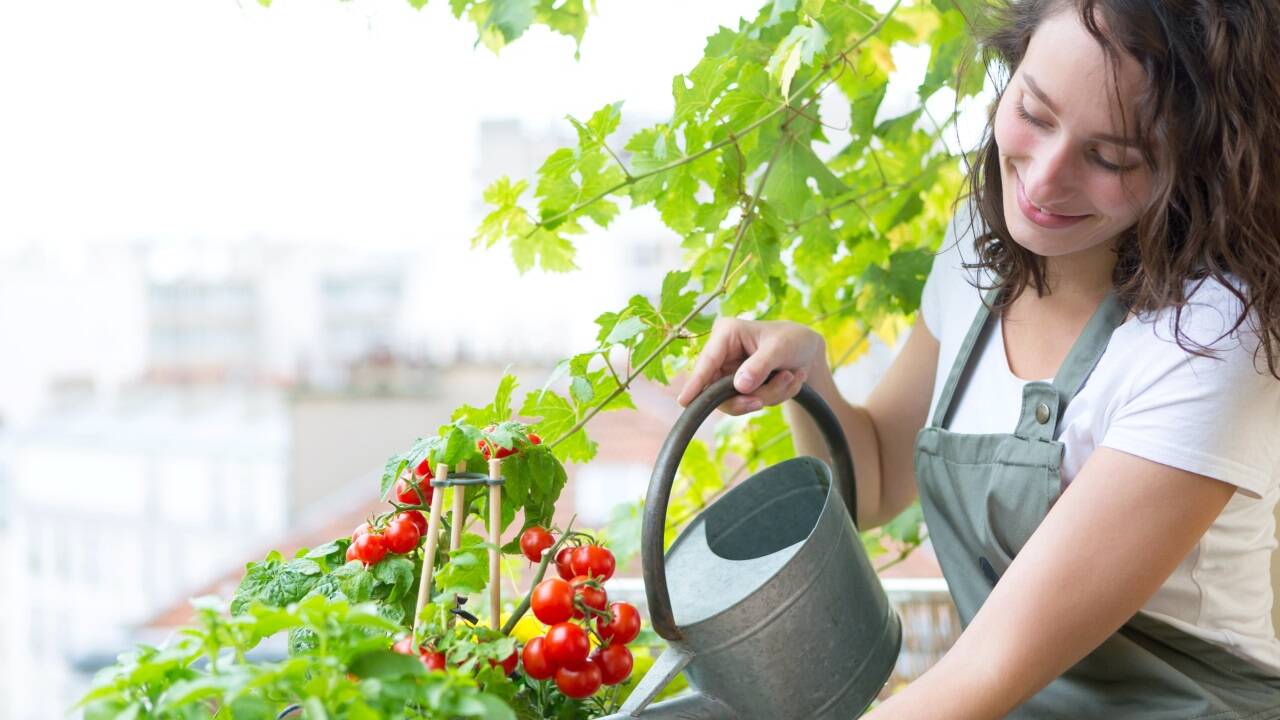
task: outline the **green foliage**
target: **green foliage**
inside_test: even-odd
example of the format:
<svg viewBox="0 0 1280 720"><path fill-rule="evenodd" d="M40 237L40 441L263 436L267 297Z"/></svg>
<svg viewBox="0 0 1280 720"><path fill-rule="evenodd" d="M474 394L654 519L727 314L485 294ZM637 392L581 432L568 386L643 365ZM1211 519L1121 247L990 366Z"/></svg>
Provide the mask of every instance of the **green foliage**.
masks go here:
<svg viewBox="0 0 1280 720"><path fill-rule="evenodd" d="M569 117L577 141L548 155L533 179L495 179L483 193L489 208L471 243L487 248L506 242L518 271L575 271L575 240L591 226L605 230L626 209L652 205L684 254L654 295L639 294L597 317L596 346L562 360L544 385L515 403L516 377L505 373L490 404L457 408L446 425L387 460L380 485L383 498L422 461L485 470L477 442L515 452L502 460L504 531L522 511L526 524L549 524L566 478L563 462L587 463L599 450L586 429L597 413L635 408L628 390L640 376L665 385L701 351L715 314L805 323L824 335L833 369L865 353L871 333L890 344L911 323L932 258L961 186L962 162L941 141L956 117L934 118L923 103L948 90L959 100L980 92L986 71L969 38L967 20L982 10L975 0L902 0L883 15L865 0L773 0L735 28L721 27L707 39L703 57L687 72L673 78L671 117L620 138L622 102L610 102L585 119ZM277 553L249 566L228 611L205 601L198 606L198 624L167 648L140 647L101 674L84 702L86 718L270 718L295 701L309 718L587 717L588 708L529 681L512 682L488 664L510 654L513 641L483 628L449 623L444 604L426 605L417 638L432 642L456 666L443 674L427 674L416 659L388 652L390 641L410 628L423 561L419 553L386 559L371 568L344 560L349 541L341 538L286 560ZM694 440L683 457L668 514L668 537L743 475L794 456L794 445L779 408L721 422L711 444ZM451 12L476 24L479 42L496 51L538 24L581 42L593 6L582 0L448 0ZM437 550L436 600L485 590L488 543L469 532L458 551ZM894 66L892 50L901 45L929 47L929 63L912 108L886 118L880 110ZM899 560L925 539L918 504L863 541L873 558L893 550ZM620 507L607 534L621 562L638 546L639 503ZM245 653L279 632L289 634L290 657L278 663L246 661ZM463 490L467 517L488 518L485 487ZM637 678L652 659L637 655ZM545 441L535 446L527 437L532 429ZM519 553L514 538L501 552Z"/></svg>
<svg viewBox="0 0 1280 720"><path fill-rule="evenodd" d="M391 636L401 631L399 625L384 618L374 604L353 604L316 595L281 608L256 603L231 616L215 602L198 602L197 623L166 648L145 646L121 655L117 664L100 672L82 703L86 718L184 718L271 719L293 703L302 705L307 718L516 718L507 701L516 688L498 672L472 677L464 669L474 669L476 661L510 649L511 640L470 640L469 667L429 674L417 659L388 652ZM266 638L286 630L301 630L317 640L312 646L278 662L244 662L244 655ZM460 648L463 640L449 639Z"/></svg>
<svg viewBox="0 0 1280 720"><path fill-rule="evenodd" d="M587 463L598 450L584 432L594 414L631 406L626 390L640 376L663 384L697 357L715 315L703 311L718 302L718 314L804 322L825 335L833 369L854 361L866 350L871 333L890 344L912 320L931 261L961 187L963 161L940 142L957 115L936 118L923 103L949 87L958 101L981 91L985 72L966 25L981 10L978 3L904 0L882 15L864 1L774 0L736 28L721 27L708 38L704 55L689 72L673 78L671 117L615 142L621 104L608 104L585 123L573 120L579 143L552 153L533 180L498 179L485 193L493 208L475 237L487 247L506 239L522 272L547 248L558 247L553 257L572 258L572 236L582 233L584 217L603 229L619 214L618 199L653 206L684 249L683 265L669 272L657 296L634 295L623 307L599 315L596 347L560 362L540 394L528 396L521 413L540 416L558 459ZM776 408L750 418L727 421L717 430L715 447L690 446L672 504L668 534L742 474L795 455L788 428ZM915 106L889 118L880 112L889 78L896 70L891 50L895 45L926 46L931 52ZM919 531L904 520L873 534L910 549L920 542ZM613 534L633 527L639 510L633 504L619 513ZM826 119L838 105L848 112L848 125L835 127ZM537 188L532 207L519 204L530 183ZM567 397L548 388L568 375ZM564 270L568 265L541 262L543 269ZM738 473L718 471L732 463L743 464ZM626 164L610 147L629 152Z"/></svg>

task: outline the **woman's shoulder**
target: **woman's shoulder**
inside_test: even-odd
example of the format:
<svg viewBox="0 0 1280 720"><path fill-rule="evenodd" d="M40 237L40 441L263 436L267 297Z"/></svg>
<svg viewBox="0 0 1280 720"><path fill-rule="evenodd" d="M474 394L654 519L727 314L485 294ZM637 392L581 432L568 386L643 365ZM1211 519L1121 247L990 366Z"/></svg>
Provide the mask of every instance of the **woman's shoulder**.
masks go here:
<svg viewBox="0 0 1280 720"><path fill-rule="evenodd" d="M992 276L985 269L968 267L978 262L976 239L983 231L985 227L968 202L963 201L948 223L944 236L935 253L922 298L922 307L926 324L935 337L940 339L944 328L953 327L958 321L966 326L981 302L982 293L979 288L992 285Z"/></svg>
<svg viewBox="0 0 1280 720"><path fill-rule="evenodd" d="M1143 331L1141 337L1154 346L1189 346L1216 352L1253 351L1259 344L1256 312L1245 313L1248 286L1234 274L1228 274L1222 278L1208 276L1184 281L1185 302L1139 314L1134 320Z"/></svg>

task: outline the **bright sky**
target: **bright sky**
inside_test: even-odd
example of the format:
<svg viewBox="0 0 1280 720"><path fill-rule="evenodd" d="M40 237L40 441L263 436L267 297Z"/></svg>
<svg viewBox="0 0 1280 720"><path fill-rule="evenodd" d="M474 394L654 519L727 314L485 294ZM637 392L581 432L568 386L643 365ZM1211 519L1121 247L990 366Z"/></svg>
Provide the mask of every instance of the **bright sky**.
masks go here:
<svg viewBox="0 0 1280 720"><path fill-rule="evenodd" d="M624 112L670 113L670 78L695 64L707 35L759 7L759 1L601 0L576 63L571 40L536 27L497 57L484 47L474 48L475 26L452 18L445 0L433 0L423 12L415 11L403 0L279 0L268 10L249 0L66 0L0 4L0 239L0 246L35 240L113 240L155 237L241 238L258 234L283 240L351 239L396 245L439 234L432 210L473 203L470 164L478 118L499 116L552 121L566 113L585 114L608 102L625 99ZM456 228L465 239L473 228Z"/></svg>
<svg viewBox="0 0 1280 720"><path fill-rule="evenodd" d="M0 342L23 351L0 355L0 416L34 413L48 377L80 373L127 380L143 363L142 279L129 276L125 258L86 251L87 246L152 241L173 249L176 271L210 270L210 262L190 245L267 241L426 250L412 274L432 277L432 283L414 283L404 324L408 336L474 334L466 315L433 313L448 288L482 272L499 292L468 300L478 313L502 317L514 301L549 326L519 325L533 343L551 335L576 348L594 342L593 318L615 298L582 304L582 273L571 283L535 272L518 279L505 245L486 254L469 250L484 182L475 172L481 119L516 118L534 130L624 99L624 117L661 118L671 114L671 79L697 64L707 35L756 11L764 0L600 0L576 63L571 39L535 27L498 56L475 44L475 27L450 15L447 0L434 0L420 13L403 0L278 0L266 9L253 0L64 0L0 3L0 252L38 244L59 257L62 276L25 276L19 266L0 265ZM899 70L880 113L888 117L909 109L928 51L894 48ZM643 213L630 213L607 231L613 240L631 234L676 238ZM623 285L600 274L592 254L617 252L610 243L583 237L578 261L598 287ZM290 366L292 354L284 353L276 364Z"/></svg>

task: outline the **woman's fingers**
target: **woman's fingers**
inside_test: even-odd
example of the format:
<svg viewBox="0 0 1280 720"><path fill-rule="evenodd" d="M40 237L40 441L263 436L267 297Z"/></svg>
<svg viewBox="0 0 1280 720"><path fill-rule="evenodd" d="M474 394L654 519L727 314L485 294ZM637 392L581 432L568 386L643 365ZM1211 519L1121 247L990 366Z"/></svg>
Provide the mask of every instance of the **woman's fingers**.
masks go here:
<svg viewBox="0 0 1280 720"><path fill-rule="evenodd" d="M737 320L730 318L718 318L713 325L710 338L699 355L689 376L676 399L681 406L688 406L706 386L737 368L744 353L741 341L737 334Z"/></svg>
<svg viewBox="0 0 1280 720"><path fill-rule="evenodd" d="M780 356L782 349L777 341L765 340L757 350L743 361L735 374L734 387L741 393L755 393L769 386L771 391L761 396L769 404L770 393L775 393L779 385L769 385L778 377L776 373L770 380L770 374L779 369L788 362Z"/></svg>
<svg viewBox="0 0 1280 720"><path fill-rule="evenodd" d="M792 398L798 393L806 378L805 371L779 370L767 382L752 393L740 395L722 404L720 409L727 414L738 415L756 411L766 406L777 405Z"/></svg>

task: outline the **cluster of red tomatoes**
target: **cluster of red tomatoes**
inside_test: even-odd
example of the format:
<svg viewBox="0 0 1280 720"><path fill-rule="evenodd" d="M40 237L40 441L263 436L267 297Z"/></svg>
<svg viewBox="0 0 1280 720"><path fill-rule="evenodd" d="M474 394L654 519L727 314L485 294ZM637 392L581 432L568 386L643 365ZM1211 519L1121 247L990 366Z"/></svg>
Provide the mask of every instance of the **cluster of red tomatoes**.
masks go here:
<svg viewBox="0 0 1280 720"><path fill-rule="evenodd" d="M486 461L490 460L491 456L500 459L510 456L518 452L518 447L505 448L490 441L484 438L476 440L476 447ZM537 445L541 443L541 439L536 433L527 433L526 437L529 444L533 445ZM483 428L486 434L491 433L496 430L496 426L491 424Z"/></svg>
<svg viewBox="0 0 1280 720"><path fill-rule="evenodd" d="M347 561L358 560L369 566L379 563L388 552L402 554L412 553L417 548L420 540L427 530L427 520L419 510L404 510L395 514L384 527L376 528L365 522L354 530L345 556ZM414 481L397 480L394 493L397 502L403 505L428 505L434 492L429 482L432 477L428 460L424 459L415 470Z"/></svg>
<svg viewBox="0 0 1280 720"><path fill-rule="evenodd" d="M534 588L529 604L537 619L550 627L545 635L531 639L521 652L526 675L535 680L554 679L561 692L572 699L592 696L603 685L617 685L630 676L634 662L632 654L626 646L639 635L640 617L636 607L626 602L609 603L602 584L612 576L617 562L609 550L595 543L576 546L565 545L557 552L555 563L560 577L545 579ZM544 552L555 543L551 534L543 528L533 526L521 536L521 550L530 561L540 562ZM591 634L596 636L600 648L591 653Z"/></svg>
<svg viewBox="0 0 1280 720"><path fill-rule="evenodd" d="M418 509L400 511L382 528L373 528L366 522L356 528L346 554L346 561L358 560L370 566L382 560L388 552L401 554L413 552L417 547L420 539L427 529L426 519ZM397 504L418 507L428 507L432 501L435 489L429 483L434 477L429 458L424 458L414 470L412 480L401 478L395 483L393 495ZM486 461L492 456L500 459L515 454L519 448L504 448L484 438L477 439L476 446ZM541 444L541 438L533 433L527 433L526 438L530 445ZM484 430L487 435L497 429L495 425L489 425Z"/></svg>

